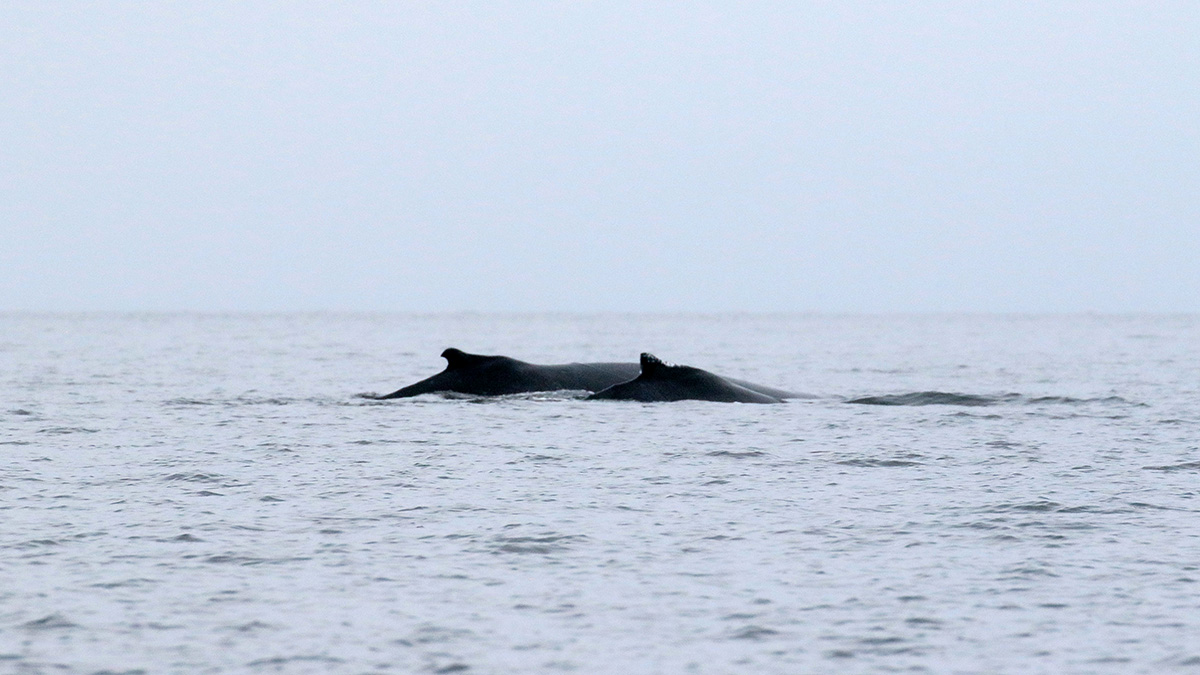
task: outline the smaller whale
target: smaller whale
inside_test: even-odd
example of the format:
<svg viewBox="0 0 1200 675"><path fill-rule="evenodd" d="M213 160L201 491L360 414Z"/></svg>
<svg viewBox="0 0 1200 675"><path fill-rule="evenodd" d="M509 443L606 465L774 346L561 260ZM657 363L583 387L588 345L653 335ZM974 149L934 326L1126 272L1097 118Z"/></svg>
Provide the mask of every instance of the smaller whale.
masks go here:
<svg viewBox="0 0 1200 675"><path fill-rule="evenodd" d="M611 386L588 397L588 400L624 400L646 402L666 402L688 400L753 403L782 403L784 398L795 397L792 393L737 380L728 379L698 368L667 364L650 353L642 353L640 359L641 374L634 380Z"/></svg>
<svg viewBox="0 0 1200 675"><path fill-rule="evenodd" d="M596 392L618 383L629 381L638 375L639 367L634 363L576 363L557 365L537 365L504 356L470 354L455 348L448 348L440 355L448 361L445 370L433 376L383 396L367 396L379 400L411 397L434 392L452 392L483 396L493 396L544 391L569 390Z"/></svg>

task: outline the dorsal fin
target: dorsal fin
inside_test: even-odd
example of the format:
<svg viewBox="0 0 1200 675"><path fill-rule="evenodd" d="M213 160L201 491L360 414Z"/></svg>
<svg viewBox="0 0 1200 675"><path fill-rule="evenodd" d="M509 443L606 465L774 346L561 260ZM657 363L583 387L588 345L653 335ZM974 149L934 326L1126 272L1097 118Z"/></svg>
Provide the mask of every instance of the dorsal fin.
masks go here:
<svg viewBox="0 0 1200 675"><path fill-rule="evenodd" d="M642 375L650 374L670 366L657 357L649 353L641 353L640 358L640 366Z"/></svg>
<svg viewBox="0 0 1200 675"><path fill-rule="evenodd" d="M441 356L447 360L447 370L453 370L471 365L477 363L486 357L478 355L466 353L456 348L447 348L442 352Z"/></svg>

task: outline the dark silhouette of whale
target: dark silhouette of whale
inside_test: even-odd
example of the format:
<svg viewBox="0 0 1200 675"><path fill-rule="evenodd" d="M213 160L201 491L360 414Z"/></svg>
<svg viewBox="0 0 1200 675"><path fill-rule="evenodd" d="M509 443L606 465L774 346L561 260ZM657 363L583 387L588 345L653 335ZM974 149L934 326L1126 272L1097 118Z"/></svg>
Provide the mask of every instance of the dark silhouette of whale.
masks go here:
<svg viewBox="0 0 1200 675"><path fill-rule="evenodd" d="M797 397L794 393L719 376L707 371L693 367L667 364L651 354L641 353L640 374L636 379L611 386L588 397L588 400L626 400L646 402L663 402L689 400L754 403L782 403L785 398Z"/></svg>
<svg viewBox="0 0 1200 675"><path fill-rule="evenodd" d="M649 354L643 354L641 363L575 363L556 365L533 364L504 356L470 354L455 348L447 348L441 355L448 362L445 370L431 377L382 396L365 396L378 400L412 397L428 393L451 392L482 396L493 396L544 391L567 390L600 392L624 383L633 384L647 377L647 360L652 361L650 371L654 371L655 364L677 372L693 371L718 381L740 393L742 389L768 399L747 402L776 402L801 395L732 378L723 378L702 370L680 366L668 366ZM658 401L692 399L713 400L743 400L738 398L713 398L697 394L670 398L632 399ZM720 390L721 386L709 386L712 391ZM701 392L702 388L696 387L695 392Z"/></svg>
<svg viewBox="0 0 1200 675"><path fill-rule="evenodd" d="M443 350L441 355L448 362L445 370L431 377L382 396L372 397L380 400L410 397L433 392L453 392L485 396L491 396L555 390L578 390L595 392L638 377L639 365L634 363L574 363L558 365L538 365L503 356L470 354L454 348Z"/></svg>

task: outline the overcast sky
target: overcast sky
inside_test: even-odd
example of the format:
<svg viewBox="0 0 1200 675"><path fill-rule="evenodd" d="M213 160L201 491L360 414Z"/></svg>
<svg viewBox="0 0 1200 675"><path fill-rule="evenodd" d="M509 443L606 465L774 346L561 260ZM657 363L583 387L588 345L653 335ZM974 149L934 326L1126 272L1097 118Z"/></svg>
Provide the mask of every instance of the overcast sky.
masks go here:
<svg viewBox="0 0 1200 675"><path fill-rule="evenodd" d="M906 311L1200 311L1200 2L676 2L374 2L17 2L0 9L0 310L85 310Z"/></svg>

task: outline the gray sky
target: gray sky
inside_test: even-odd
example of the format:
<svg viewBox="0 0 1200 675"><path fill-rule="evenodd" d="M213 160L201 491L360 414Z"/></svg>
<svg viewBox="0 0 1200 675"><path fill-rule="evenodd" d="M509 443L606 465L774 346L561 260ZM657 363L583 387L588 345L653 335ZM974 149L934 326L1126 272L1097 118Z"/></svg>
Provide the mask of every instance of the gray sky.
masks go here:
<svg viewBox="0 0 1200 675"><path fill-rule="evenodd" d="M17 2L0 9L0 309L764 311L1200 311L1200 2L1065 2L618 3Z"/></svg>

